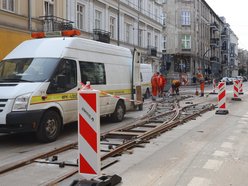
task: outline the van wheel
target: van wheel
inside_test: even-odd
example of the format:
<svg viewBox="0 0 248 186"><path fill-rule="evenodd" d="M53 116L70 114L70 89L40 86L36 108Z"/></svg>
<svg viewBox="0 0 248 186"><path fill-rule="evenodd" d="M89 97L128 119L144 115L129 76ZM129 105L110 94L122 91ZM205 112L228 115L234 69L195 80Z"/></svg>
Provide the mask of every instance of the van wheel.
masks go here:
<svg viewBox="0 0 248 186"><path fill-rule="evenodd" d="M122 101L118 101L118 102L117 104L114 112L111 116L112 121L117 122L121 122L123 120L125 112L125 106L123 102Z"/></svg>
<svg viewBox="0 0 248 186"><path fill-rule="evenodd" d="M138 105L138 110L141 111L143 110L143 103Z"/></svg>
<svg viewBox="0 0 248 186"><path fill-rule="evenodd" d="M37 139L42 142L52 142L56 140L60 132L62 123L59 115L56 111L50 110L49 110L45 112L42 118L36 134Z"/></svg>

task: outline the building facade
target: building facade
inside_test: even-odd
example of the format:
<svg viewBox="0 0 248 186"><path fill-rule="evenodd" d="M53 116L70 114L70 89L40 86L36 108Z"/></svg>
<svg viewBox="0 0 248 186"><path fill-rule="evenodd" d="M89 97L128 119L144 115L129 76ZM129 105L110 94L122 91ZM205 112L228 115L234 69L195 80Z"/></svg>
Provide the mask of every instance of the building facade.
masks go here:
<svg viewBox="0 0 248 186"><path fill-rule="evenodd" d="M226 23L220 18L204 0L183 0L171 1L164 1L164 12L167 23L165 28L166 42L166 51L165 58L168 71L168 76L173 79L177 79L182 77L187 78L189 82L192 82L192 77L198 72L202 73L206 79L221 78L224 69L226 68L227 64L222 64L223 59L222 48L222 32ZM233 37L233 46L237 47L237 43ZM229 49L227 53L231 53Z"/></svg>
<svg viewBox="0 0 248 186"><path fill-rule="evenodd" d="M248 51L244 49L238 49L238 53L239 67L239 75L245 76L248 77Z"/></svg>
<svg viewBox="0 0 248 186"><path fill-rule="evenodd" d="M162 43L160 42L163 38L162 20L162 4L154 0L114 0L110 1L106 0L71 0L68 4L67 10L68 12L67 19L73 21L73 27L81 30L82 34L81 36L89 39L102 40L109 43L122 46L132 50L136 48L141 51L142 55L141 57L142 63L149 63L153 64L153 71L159 71L159 68L162 55Z"/></svg>
<svg viewBox="0 0 248 186"><path fill-rule="evenodd" d="M45 19L46 16L66 17L66 4L64 1L54 0L34 0L36 1L28 0L0 0L0 42L1 40L0 47L0 60L4 58L10 51L23 41L31 38L29 34L33 31L40 31L52 25L50 18L49 24Z"/></svg>

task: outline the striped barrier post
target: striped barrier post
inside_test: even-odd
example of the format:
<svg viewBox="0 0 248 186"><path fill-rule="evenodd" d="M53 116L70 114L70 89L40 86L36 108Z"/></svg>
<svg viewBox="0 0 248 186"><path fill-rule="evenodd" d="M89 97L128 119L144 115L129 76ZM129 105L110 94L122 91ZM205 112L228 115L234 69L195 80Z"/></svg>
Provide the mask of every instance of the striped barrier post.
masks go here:
<svg viewBox="0 0 248 186"><path fill-rule="evenodd" d="M213 84L213 88L212 92L209 93L211 94L217 94L216 89L216 82L217 84L216 79L213 79L212 86Z"/></svg>
<svg viewBox="0 0 248 186"><path fill-rule="evenodd" d="M233 86L233 96L232 100L237 101L241 101L241 98L239 98L239 80L235 80Z"/></svg>
<svg viewBox="0 0 248 186"><path fill-rule="evenodd" d="M239 94L244 94L243 89L243 81L241 80L239 80Z"/></svg>
<svg viewBox="0 0 248 186"><path fill-rule="evenodd" d="M229 113L227 109L226 108L226 82L220 82L218 85L218 90L219 88L218 95L218 111L217 109L216 114L218 114L225 115Z"/></svg>
<svg viewBox="0 0 248 186"><path fill-rule="evenodd" d="M83 176L83 177L87 179L91 179L100 175L101 166L100 163L100 114L99 91L93 90L80 90L78 94L78 142L79 148L78 146L79 152L79 174Z"/></svg>

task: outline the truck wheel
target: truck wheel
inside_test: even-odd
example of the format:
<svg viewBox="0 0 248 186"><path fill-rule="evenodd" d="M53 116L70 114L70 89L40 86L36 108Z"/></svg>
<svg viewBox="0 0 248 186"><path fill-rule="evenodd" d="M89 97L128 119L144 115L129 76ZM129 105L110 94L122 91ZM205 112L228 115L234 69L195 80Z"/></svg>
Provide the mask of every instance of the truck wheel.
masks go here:
<svg viewBox="0 0 248 186"><path fill-rule="evenodd" d="M117 104L114 112L111 116L112 121L117 122L121 122L123 120L125 112L125 106L123 102L122 101L118 101L118 102Z"/></svg>
<svg viewBox="0 0 248 186"><path fill-rule="evenodd" d="M52 142L56 140L60 132L61 128L61 123L62 125L61 119L59 115L56 111L50 110L49 110L45 112L42 118L36 134L38 140L42 142Z"/></svg>

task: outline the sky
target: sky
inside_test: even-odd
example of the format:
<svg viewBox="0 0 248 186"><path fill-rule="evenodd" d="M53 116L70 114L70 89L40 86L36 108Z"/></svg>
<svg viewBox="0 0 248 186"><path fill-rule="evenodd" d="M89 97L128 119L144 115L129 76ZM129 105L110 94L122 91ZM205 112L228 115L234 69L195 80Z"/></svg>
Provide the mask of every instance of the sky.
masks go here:
<svg viewBox="0 0 248 186"><path fill-rule="evenodd" d="M214 11L217 15L222 17L223 15L226 19L226 21L230 26L231 28L238 38L239 48L248 50L248 0L234 0L236 1L230 0L205 0L208 4Z"/></svg>

